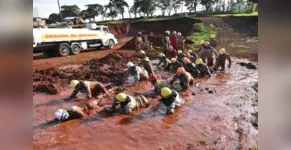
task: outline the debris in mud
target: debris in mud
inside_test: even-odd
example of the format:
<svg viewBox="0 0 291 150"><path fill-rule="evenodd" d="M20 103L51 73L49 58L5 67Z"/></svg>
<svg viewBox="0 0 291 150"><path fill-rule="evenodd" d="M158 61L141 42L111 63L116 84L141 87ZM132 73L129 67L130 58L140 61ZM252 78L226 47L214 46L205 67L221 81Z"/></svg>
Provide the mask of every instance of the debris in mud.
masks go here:
<svg viewBox="0 0 291 150"><path fill-rule="evenodd" d="M206 88L204 89L208 91L209 89L210 88Z"/></svg>
<svg viewBox="0 0 291 150"><path fill-rule="evenodd" d="M194 96L196 95L194 92L190 93Z"/></svg>
<svg viewBox="0 0 291 150"><path fill-rule="evenodd" d="M213 94L214 93L213 90L209 90L208 93Z"/></svg>
<svg viewBox="0 0 291 150"><path fill-rule="evenodd" d="M249 69L257 69L257 67L253 64L251 63L239 62L240 63L236 63L242 66L244 66Z"/></svg>
<svg viewBox="0 0 291 150"><path fill-rule="evenodd" d="M54 85L50 83L41 83L43 84L33 85L34 92L35 91L36 91L49 94L59 94L59 92L55 86L56 85Z"/></svg>

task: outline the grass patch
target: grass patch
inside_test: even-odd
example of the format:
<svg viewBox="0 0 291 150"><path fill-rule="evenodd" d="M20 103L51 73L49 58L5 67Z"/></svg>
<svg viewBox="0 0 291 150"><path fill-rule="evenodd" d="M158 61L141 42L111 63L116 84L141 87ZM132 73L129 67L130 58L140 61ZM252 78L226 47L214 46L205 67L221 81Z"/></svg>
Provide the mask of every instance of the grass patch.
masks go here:
<svg viewBox="0 0 291 150"><path fill-rule="evenodd" d="M239 49L237 52L240 54L248 53L247 52L247 50L243 49Z"/></svg>
<svg viewBox="0 0 291 150"><path fill-rule="evenodd" d="M221 14L209 15L212 16L222 17L233 16L258 16L258 12L255 12L251 13L240 13L232 14L234 13L226 14Z"/></svg>
<svg viewBox="0 0 291 150"><path fill-rule="evenodd" d="M190 34L187 38L195 43L195 45L200 45L200 41L203 40L204 40L204 41L209 39L210 35L213 34L216 36L217 36L217 34L216 27L212 24L208 25L203 23L197 23L193 25L193 30L195 31L191 33L193 34Z"/></svg>
<svg viewBox="0 0 291 150"><path fill-rule="evenodd" d="M229 46L232 48L246 49L249 49L250 47L243 45L237 45L233 43L232 42Z"/></svg>

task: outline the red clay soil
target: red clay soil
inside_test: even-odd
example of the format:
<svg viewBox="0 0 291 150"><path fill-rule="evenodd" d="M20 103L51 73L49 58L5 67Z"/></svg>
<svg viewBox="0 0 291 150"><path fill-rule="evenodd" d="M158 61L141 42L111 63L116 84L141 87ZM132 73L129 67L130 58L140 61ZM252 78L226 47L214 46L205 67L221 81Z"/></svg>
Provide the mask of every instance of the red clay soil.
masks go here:
<svg viewBox="0 0 291 150"><path fill-rule="evenodd" d="M126 36L130 28L130 24L126 23L122 23L124 24L111 24L107 25L109 28L111 33L115 35L115 37L119 38L117 39L124 38Z"/></svg>
<svg viewBox="0 0 291 150"><path fill-rule="evenodd" d="M148 39L151 43L152 41L153 46L160 47L164 46L163 45L161 38L162 36L160 33L159 35L147 36ZM136 47L135 46L136 37L133 38L121 47L120 49L124 49L126 50L130 49L135 50Z"/></svg>

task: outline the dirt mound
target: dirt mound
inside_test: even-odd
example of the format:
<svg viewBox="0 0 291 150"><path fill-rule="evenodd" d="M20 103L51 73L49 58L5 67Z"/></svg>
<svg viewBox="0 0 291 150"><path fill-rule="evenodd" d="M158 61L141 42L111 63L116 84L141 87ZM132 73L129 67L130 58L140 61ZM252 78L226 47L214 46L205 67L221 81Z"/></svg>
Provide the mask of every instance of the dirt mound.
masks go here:
<svg viewBox="0 0 291 150"><path fill-rule="evenodd" d="M120 38L122 38L126 36L130 28L130 24L124 23L122 24L111 24L107 25L109 28L111 33L115 35L115 37Z"/></svg>
<svg viewBox="0 0 291 150"><path fill-rule="evenodd" d="M154 35L152 36L147 36L147 39L152 43L154 47L162 47L163 45L161 38L162 35ZM136 47L135 46L136 37L133 38L121 47L120 49L126 49L126 50L130 49L135 50Z"/></svg>
<svg viewBox="0 0 291 150"><path fill-rule="evenodd" d="M69 82L74 79L81 80L98 81L104 83L111 83L118 86L122 84L121 78L124 76L127 61L131 61L138 62L138 57L129 57L124 54L120 53L112 53L101 59L93 59L84 63L84 64L59 68L55 68L44 70L34 70L33 75L33 82L34 80L33 91L36 92L40 92L50 94L57 94L61 91L68 87Z"/></svg>

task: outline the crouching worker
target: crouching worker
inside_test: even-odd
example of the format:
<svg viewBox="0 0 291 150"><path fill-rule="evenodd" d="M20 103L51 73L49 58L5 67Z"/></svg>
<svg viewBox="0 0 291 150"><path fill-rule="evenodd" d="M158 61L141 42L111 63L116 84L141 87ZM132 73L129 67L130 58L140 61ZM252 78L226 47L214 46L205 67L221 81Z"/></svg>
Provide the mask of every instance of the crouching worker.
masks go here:
<svg viewBox="0 0 291 150"><path fill-rule="evenodd" d="M55 112L55 118L60 121L64 121L74 119L83 118L87 115L89 115L89 112L95 110L93 109L98 107L97 103L99 102L96 100L92 101L89 101L84 104L79 105L77 106L73 106L69 109L65 110L66 109L60 109Z"/></svg>
<svg viewBox="0 0 291 150"><path fill-rule="evenodd" d="M224 71L225 69L225 63L227 58L229 64L228 67L229 68L231 68L231 59L229 55L230 54L227 54L225 49L223 48L221 48L219 52L219 54L217 58L216 63L214 67L214 71L215 71L219 70L217 69L221 67L221 71Z"/></svg>
<svg viewBox="0 0 291 150"><path fill-rule="evenodd" d="M172 114L174 113L174 109L178 107L182 106L182 103L183 105L185 101L182 98L177 91L174 90L167 87L163 87L161 90L160 94L162 98L160 100L159 107L163 106L163 105L167 107L166 112L166 114Z"/></svg>
<svg viewBox="0 0 291 150"><path fill-rule="evenodd" d="M149 75L153 74L153 68L151 64L150 59L148 57L144 57L142 60L142 64L145 70L147 71Z"/></svg>
<svg viewBox="0 0 291 150"><path fill-rule="evenodd" d="M197 68L199 72L199 76L206 77L204 76L209 77L211 76L211 74L210 70L206 64L204 64L201 58L198 58L196 61L196 68Z"/></svg>
<svg viewBox="0 0 291 150"><path fill-rule="evenodd" d="M127 71L125 74L124 78L123 79L124 82L126 78L131 75L134 77L134 84L135 84L141 80L147 80L148 78L148 72L144 69L140 68L139 66L135 66L132 62L128 62L127 65L128 70Z"/></svg>
<svg viewBox="0 0 291 150"><path fill-rule="evenodd" d="M73 80L70 82L70 86L75 89L74 90L70 96L66 98L65 99L65 100L69 100L76 97L77 93L79 92L86 93L87 95L87 99L89 100L93 97L91 96L95 97L99 94L101 93L105 93L109 96L111 96L107 90L102 83L95 81L85 81Z"/></svg>
<svg viewBox="0 0 291 150"><path fill-rule="evenodd" d="M185 57L183 60L185 69L187 72L191 73L191 74L194 78L197 77L198 77L199 72L195 65L191 62L189 58Z"/></svg>
<svg viewBox="0 0 291 150"><path fill-rule="evenodd" d="M181 62L177 61L177 59L176 58L172 58L171 60L170 71L176 71L179 67L183 67L183 64Z"/></svg>
<svg viewBox="0 0 291 150"><path fill-rule="evenodd" d="M126 94L121 92L122 93L119 93L115 96L114 101L111 108L107 108L107 110L112 112L116 111L116 106L119 105L120 105L121 112L125 113L126 114L132 114L133 111L138 109L141 108L145 108L149 106L150 104L148 100L143 96L130 96Z"/></svg>
<svg viewBox="0 0 291 150"><path fill-rule="evenodd" d="M173 84L178 78L180 81L180 85L182 88L182 90L189 89L187 88L191 87L189 86L194 84L194 79L190 73L186 71L185 70L183 67L179 67L177 70L177 72L171 81L170 84Z"/></svg>
<svg viewBox="0 0 291 150"><path fill-rule="evenodd" d="M157 75L153 74L149 77L149 81L154 85L154 90L156 94L159 94L162 87L168 87L168 86L167 82L163 81L159 79L158 79Z"/></svg>
<svg viewBox="0 0 291 150"><path fill-rule="evenodd" d="M166 58L165 54L161 53L158 55L160 61L159 62L157 65L158 68L162 63L163 65L164 70L169 70L170 69L171 61L167 58Z"/></svg>

